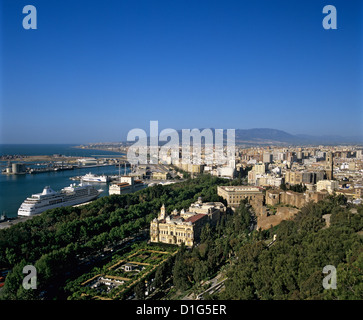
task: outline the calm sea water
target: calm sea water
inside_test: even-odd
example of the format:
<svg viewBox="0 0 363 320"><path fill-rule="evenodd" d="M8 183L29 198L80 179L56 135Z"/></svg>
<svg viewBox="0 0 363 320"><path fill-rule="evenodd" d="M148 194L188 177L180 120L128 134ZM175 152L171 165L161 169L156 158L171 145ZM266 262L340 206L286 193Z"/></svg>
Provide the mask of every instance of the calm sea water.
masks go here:
<svg viewBox="0 0 363 320"><path fill-rule="evenodd" d="M79 181L70 180L71 177L83 175L88 173L114 175L119 173L119 168L115 166L102 166L104 167L85 168L55 172L41 173L37 174L11 175L0 174L0 215L4 213L9 217L16 217L18 208L25 199L35 193L40 193L45 186L49 186L54 190L58 191L72 183L78 183ZM95 150L89 150L72 148L73 145L0 145L0 155L6 154L11 155L17 154L22 155L45 155L62 154L68 156L91 157L112 156L118 157L122 154L109 151ZM101 188L105 191L99 196L104 196L108 195L108 184L104 183L93 183L99 188ZM1 162L1 168L3 169L7 162ZM124 174L124 168L121 167L121 174Z"/></svg>
<svg viewBox="0 0 363 320"><path fill-rule="evenodd" d="M92 157L91 156L98 157L104 155L112 155L119 156L122 154L111 151L107 151L87 149L79 149L74 147L78 145L66 144L0 144L0 155L46 155L61 154L67 156Z"/></svg>

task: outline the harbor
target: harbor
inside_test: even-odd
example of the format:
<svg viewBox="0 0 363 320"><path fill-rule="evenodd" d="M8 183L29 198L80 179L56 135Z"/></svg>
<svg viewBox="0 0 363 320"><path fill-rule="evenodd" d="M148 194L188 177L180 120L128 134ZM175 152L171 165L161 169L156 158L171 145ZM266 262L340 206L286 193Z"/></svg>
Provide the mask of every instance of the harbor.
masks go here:
<svg viewBox="0 0 363 320"><path fill-rule="evenodd" d="M108 175L112 176L120 174L126 174L124 165L125 161L125 154L113 151L76 149L73 145L0 145L0 167L3 174L0 174L0 214L7 217L6 221L0 222L1 227L9 223L14 223L22 220L10 220L18 217L17 213L20 206L25 199L33 194L41 192L45 186L51 186L53 190L60 190L68 185L72 182L71 177L79 176L83 176L90 173L97 175ZM100 196L108 196L108 184L93 182L104 190ZM15 168L15 172L6 172L7 167L13 169L13 164ZM122 167L119 173L119 163ZM30 169L35 169L31 172L30 173ZM68 166L72 166L71 170Z"/></svg>
<svg viewBox="0 0 363 320"><path fill-rule="evenodd" d="M36 155L37 148L33 148L30 154L23 154L5 155L3 150L0 163L2 174L0 174L0 214L6 218L0 221L1 228L23 221L23 217L18 217L18 209L26 198L41 192L45 186L50 186L54 191L58 191L77 181L94 185L99 189L103 190L99 197L107 196L111 194L123 194L139 190L147 186L175 183L176 174L170 166L155 164L132 166L126 161L124 154L103 150L99 150L100 155L94 150L73 149L65 147L62 153L43 155ZM40 150L44 152L44 146L40 146ZM50 146L50 150L54 151L54 146ZM75 150L81 154L72 154ZM110 188L113 184L112 190L110 194Z"/></svg>
<svg viewBox="0 0 363 320"><path fill-rule="evenodd" d="M113 176L118 174L118 169L113 165L109 165L107 166L101 166L90 168L76 168L72 170L56 171L37 174L7 175L0 175L0 186L1 190L0 197L0 212L8 217L16 217L19 207L24 200L33 194L41 192L45 186L51 186L53 190L59 190L69 185L72 181L70 178L77 176L84 176L90 172L96 175L106 175ZM107 184L103 183L94 182L91 184L94 184L105 190L101 193L100 197L108 195L108 189L109 181ZM121 174L123 175L128 173L122 167Z"/></svg>
<svg viewBox="0 0 363 320"><path fill-rule="evenodd" d="M68 170L73 170L83 168L92 168L108 166L117 165L126 165L127 161L121 157L117 159L113 158L93 158L90 157L86 158L79 158L70 160L68 159L59 161L35 162L30 161L26 162L22 161L18 162L19 161L14 162L8 161L6 165L2 164L2 167L7 166L1 170L2 174L11 175L30 174L34 174L52 172L56 172Z"/></svg>

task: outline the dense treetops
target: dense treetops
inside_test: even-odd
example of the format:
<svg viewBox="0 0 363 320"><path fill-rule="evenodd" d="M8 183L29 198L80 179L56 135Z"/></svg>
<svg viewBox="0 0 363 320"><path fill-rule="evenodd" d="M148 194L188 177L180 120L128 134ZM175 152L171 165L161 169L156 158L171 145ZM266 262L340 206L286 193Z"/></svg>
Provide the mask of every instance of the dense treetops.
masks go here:
<svg viewBox="0 0 363 320"><path fill-rule="evenodd" d="M19 280L24 276L21 272L24 265L33 264L37 269L40 291L45 288L60 275L70 272L77 264L80 258L93 254L107 246L115 243L149 225L149 224L157 215L164 202L168 213L175 209L187 208L201 196L207 201L215 201L220 200L216 193L217 184L225 184L227 180L204 176L169 186L156 185L132 194L103 197L87 205L79 207L68 207L49 210L29 220L17 224L8 229L0 230L0 268L13 269L6 279L3 295L5 299L13 299L26 298L29 292L25 293Z"/></svg>
<svg viewBox="0 0 363 320"><path fill-rule="evenodd" d="M180 290L194 289L200 293L200 280L205 280L216 274L222 265L226 266L228 279L225 283L225 290L211 296L205 295L206 299L241 299L245 300L272 299L363 299L363 243L362 239L363 221L363 206L355 207L347 205L345 197L340 196L331 196L322 202L305 205L293 221L283 221L279 226L263 231L250 231L251 220L250 209L243 201L234 214L226 214L213 231L207 226L203 229L201 244L191 250L182 250L177 254L173 270L175 287ZM323 268L327 265L335 266L337 273L337 290L323 288ZM330 214L330 225L328 228L324 216ZM276 235L276 241L272 243L273 235Z"/></svg>
<svg viewBox="0 0 363 320"><path fill-rule="evenodd" d="M283 221L276 229L277 241L269 247L262 241L249 242L238 250L236 262L230 270L226 284L226 290L218 296L224 299L363 299L363 245L361 232L363 228L363 206L358 207L356 213L351 207L346 205L344 197L332 197L315 204L311 203L304 207L293 221ZM337 289L325 290L322 285L323 279L326 275L321 272L326 265L336 266L337 272ZM330 227L326 227L325 214L331 214Z"/></svg>
<svg viewBox="0 0 363 320"><path fill-rule="evenodd" d="M244 201L234 214L229 209L214 228L208 225L203 228L199 245L189 250L182 247L173 260L168 262L167 269L163 264L156 272L156 279L160 285L171 276L176 290L181 291L199 287L201 282L217 274L223 265L227 272L228 279L225 283L225 291L206 298L223 299L363 299L363 252L362 248L363 206L348 205L344 196L331 196L317 203L310 203L303 207L293 221L284 221L273 229L262 231L250 231L254 221L251 209ZM75 208L71 207L49 210L34 218L0 231L0 269L5 268L11 269L2 292L2 299L20 299L39 298L39 293L55 283L62 285L61 277L71 273L81 258L95 254L107 246L114 244L144 228L157 216L161 206L165 204L167 211L186 209L202 195L204 201L224 201L216 194L217 185L240 183L236 180L231 182L206 175L172 185L150 187L133 194L104 197L87 205ZM21 285L23 265L35 264L38 274L39 290L24 290ZM325 290L321 283L325 275L321 272L326 264L337 268L337 290ZM330 227L325 220L326 214L330 214ZM277 240L269 247L274 233Z"/></svg>

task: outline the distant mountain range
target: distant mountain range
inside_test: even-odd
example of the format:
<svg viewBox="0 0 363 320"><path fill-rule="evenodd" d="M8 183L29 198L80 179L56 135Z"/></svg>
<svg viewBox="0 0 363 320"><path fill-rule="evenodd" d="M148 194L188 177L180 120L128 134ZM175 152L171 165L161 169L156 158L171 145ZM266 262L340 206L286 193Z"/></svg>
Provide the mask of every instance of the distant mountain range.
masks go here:
<svg viewBox="0 0 363 320"><path fill-rule="evenodd" d="M273 144L296 145L312 145L323 144L327 145L338 144L363 144L363 136L356 136L346 137L335 135L329 135L317 136L304 134L300 134L294 135L281 130L265 128L257 128L255 129L236 129L235 134L236 143L239 144L245 143L250 144Z"/></svg>
<svg viewBox="0 0 363 320"><path fill-rule="evenodd" d="M346 137L335 135L328 135L318 136L302 134L298 134L294 135L278 129L262 128L255 128L253 129L235 129L235 139L236 145L287 145L334 145L341 144L345 145L352 144L363 145L363 136L356 136ZM180 145L182 141L182 130L177 130L179 135ZM224 139L226 139L226 130L224 130ZM159 142L159 146L165 143ZM210 129L214 132L214 129Z"/></svg>

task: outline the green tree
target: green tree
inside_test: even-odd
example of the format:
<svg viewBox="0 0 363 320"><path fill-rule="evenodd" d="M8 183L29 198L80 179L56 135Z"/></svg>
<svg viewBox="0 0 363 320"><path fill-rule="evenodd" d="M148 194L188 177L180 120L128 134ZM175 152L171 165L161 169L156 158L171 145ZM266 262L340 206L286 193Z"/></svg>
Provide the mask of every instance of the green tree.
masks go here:
<svg viewBox="0 0 363 320"><path fill-rule="evenodd" d="M144 281L140 280L135 286L135 290L134 288L135 294L135 296L137 300L144 300L145 298L145 286Z"/></svg>
<svg viewBox="0 0 363 320"><path fill-rule="evenodd" d="M6 278L5 284L3 288L2 299L9 300L32 300L36 299L39 290L35 289L24 289L22 285L24 277L27 275L23 273L23 267L29 264L24 259L20 263L16 264L12 270L9 273Z"/></svg>

